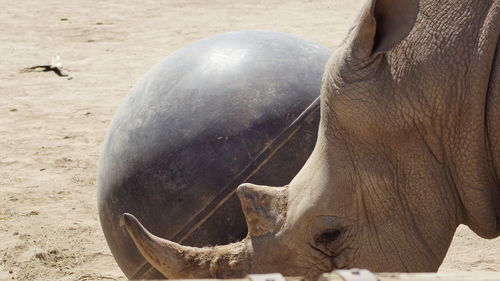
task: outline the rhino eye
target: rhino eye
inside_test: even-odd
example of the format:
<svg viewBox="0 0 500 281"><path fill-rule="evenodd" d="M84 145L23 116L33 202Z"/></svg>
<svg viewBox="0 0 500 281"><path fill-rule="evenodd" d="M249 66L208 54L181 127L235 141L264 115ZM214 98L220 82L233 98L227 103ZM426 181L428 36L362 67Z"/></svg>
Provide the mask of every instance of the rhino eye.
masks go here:
<svg viewBox="0 0 500 281"><path fill-rule="evenodd" d="M334 229L333 230L329 230L325 232L318 236L315 240L316 243L326 244L334 241L340 236L341 232L340 230Z"/></svg>
<svg viewBox="0 0 500 281"><path fill-rule="evenodd" d="M308 226L307 235L307 240L310 246L314 249L321 252L326 255L332 257L336 255L339 249L343 244L349 229L347 224L340 218L333 216L324 215L315 217Z"/></svg>

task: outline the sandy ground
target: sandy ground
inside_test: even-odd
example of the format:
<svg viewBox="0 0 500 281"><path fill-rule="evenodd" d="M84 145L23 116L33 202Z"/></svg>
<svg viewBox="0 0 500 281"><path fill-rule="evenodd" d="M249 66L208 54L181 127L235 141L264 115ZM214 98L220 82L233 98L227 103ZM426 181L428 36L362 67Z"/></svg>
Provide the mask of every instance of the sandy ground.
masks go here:
<svg viewBox="0 0 500 281"><path fill-rule="evenodd" d="M35 280L68 280L125 279L110 253L100 228L96 207L95 190L96 166L106 129L119 103L137 79L164 56L193 41L218 33L246 29L274 30L294 34L334 48L338 45L361 4L360 0L317 0L313 1L281 0L256 1L206 0L135 1L127 0L89 1L75 0L34 0L12 1L0 0L0 55L0 137L0 279ZM482 240L463 226L458 232L441 270L500 270L500 240ZM71 72L71 78L57 76L51 72L20 73L22 68L49 63L52 55L60 55L64 64Z"/></svg>

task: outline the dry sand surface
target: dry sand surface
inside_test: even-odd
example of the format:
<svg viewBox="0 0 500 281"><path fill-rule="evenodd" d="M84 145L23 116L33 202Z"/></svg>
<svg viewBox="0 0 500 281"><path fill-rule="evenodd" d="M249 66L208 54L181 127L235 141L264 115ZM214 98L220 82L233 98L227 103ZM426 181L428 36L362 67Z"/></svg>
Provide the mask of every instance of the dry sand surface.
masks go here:
<svg viewBox="0 0 500 281"><path fill-rule="evenodd" d="M33 280L70 280L125 279L110 253L100 228L95 200L96 171L100 148L107 127L118 105L138 78L163 57L175 50L195 40L219 33L245 29L271 30L286 32L318 42L334 49L340 42L362 2L358 0L325 0L305 1L289 0L245 1L223 0L172 0L168 1L148 0L139 1L121 0L95 1L73 0L35 0L9 1L1 0L0 25L0 93L2 101L0 105L0 279ZM483 241L464 227L460 227L441 270L500 270L500 239ZM71 78L57 76L52 72L20 73L22 68L49 63L52 55L60 55L65 67L70 71Z"/></svg>

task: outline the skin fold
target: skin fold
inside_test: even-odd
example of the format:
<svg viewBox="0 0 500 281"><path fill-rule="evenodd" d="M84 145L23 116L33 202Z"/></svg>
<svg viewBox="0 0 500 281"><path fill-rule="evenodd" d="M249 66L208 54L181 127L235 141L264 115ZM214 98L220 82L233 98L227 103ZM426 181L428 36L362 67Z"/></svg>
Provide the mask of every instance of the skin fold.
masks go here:
<svg viewBox="0 0 500 281"><path fill-rule="evenodd" d="M458 224L466 224L481 237L492 238L500 235L500 72L499 67L500 1L484 0L369 0L366 4L340 47L329 60L323 77L321 97L321 118L317 143L308 161L287 187L269 187L244 184L237 189L250 231L247 238L235 244L205 248L186 247L154 236L146 231L132 215L124 215L123 224L146 259L168 278L200 278L241 277L249 273L280 272L285 275L301 275L312 281L322 273L340 268L361 267L377 272L399 271L407 272L436 271L443 260Z"/></svg>

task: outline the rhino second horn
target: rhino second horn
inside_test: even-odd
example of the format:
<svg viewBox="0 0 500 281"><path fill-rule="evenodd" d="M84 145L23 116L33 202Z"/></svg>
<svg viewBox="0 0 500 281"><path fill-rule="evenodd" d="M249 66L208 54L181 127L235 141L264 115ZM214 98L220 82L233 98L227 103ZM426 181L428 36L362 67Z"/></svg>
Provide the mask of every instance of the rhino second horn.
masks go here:
<svg viewBox="0 0 500 281"><path fill-rule="evenodd" d="M255 185L255 184L244 183L237 188L237 194L240 200L242 209L246 218L248 230L248 235L251 237L256 237L276 232L281 226L286 217L287 197L287 187L275 187Z"/></svg>
<svg viewBox="0 0 500 281"><path fill-rule="evenodd" d="M250 263L248 258L247 243L246 239L237 243L221 246L200 248L184 246L168 240L160 238L152 234L146 229L142 225L132 214L124 213L121 222L133 240L138 249L147 261L167 278L171 279L194 278L232 278L244 276L249 273L249 267Z"/></svg>

